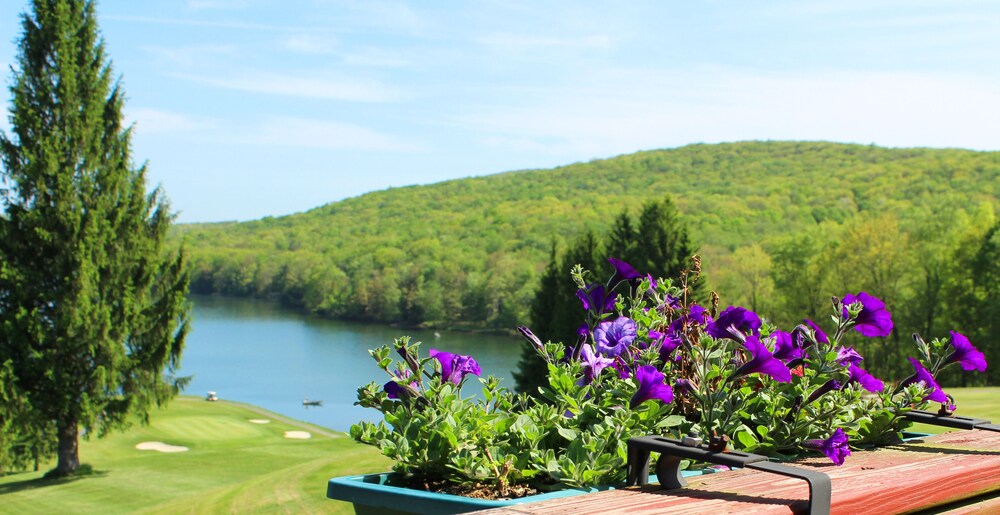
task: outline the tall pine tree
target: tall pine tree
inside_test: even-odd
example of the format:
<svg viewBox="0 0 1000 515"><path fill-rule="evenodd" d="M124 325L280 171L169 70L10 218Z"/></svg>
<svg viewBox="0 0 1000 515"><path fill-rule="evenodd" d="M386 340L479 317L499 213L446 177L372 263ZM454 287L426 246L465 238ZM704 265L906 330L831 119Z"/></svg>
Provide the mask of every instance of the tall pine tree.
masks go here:
<svg viewBox="0 0 1000 515"><path fill-rule="evenodd" d="M22 15L23 32L12 80L11 135L0 135L4 213L0 218L0 366L6 365L10 390L18 392L19 405L0 404L0 417L19 429L20 437L37 440L55 437L58 462L53 475L71 475L79 466L78 442L81 428L91 436L126 427L136 419L147 421L149 410L175 396L184 382L163 375L178 366L187 326L187 279L181 252L167 250L164 241L173 216L159 189L147 193L145 166L135 168L131 159L131 130L122 126L123 93L112 73L97 26L94 2L84 0L34 0L30 12Z"/></svg>

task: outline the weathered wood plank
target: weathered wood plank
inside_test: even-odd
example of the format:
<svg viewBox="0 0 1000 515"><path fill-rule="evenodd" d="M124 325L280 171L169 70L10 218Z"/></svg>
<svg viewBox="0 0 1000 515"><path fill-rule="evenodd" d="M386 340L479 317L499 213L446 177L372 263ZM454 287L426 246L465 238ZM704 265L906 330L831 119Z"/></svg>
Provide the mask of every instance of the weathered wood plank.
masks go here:
<svg viewBox="0 0 1000 515"><path fill-rule="evenodd" d="M882 448L871 451L855 451L840 468L823 458L809 458L795 462L796 466L811 468L829 474L833 487L831 513L904 513L938 506L1000 490L1000 433L981 431L956 431L932 437L923 442ZM659 490L658 486L620 489L482 512L486 514L654 514L658 513L685 514L719 513L784 514L801 512L807 507L808 487L804 481L748 470L739 470L689 479L689 488L670 491Z"/></svg>

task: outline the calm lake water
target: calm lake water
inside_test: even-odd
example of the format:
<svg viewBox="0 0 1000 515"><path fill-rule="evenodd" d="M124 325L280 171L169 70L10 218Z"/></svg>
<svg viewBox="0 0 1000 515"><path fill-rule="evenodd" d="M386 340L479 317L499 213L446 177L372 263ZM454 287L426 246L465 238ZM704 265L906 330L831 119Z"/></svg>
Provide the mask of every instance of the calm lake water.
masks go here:
<svg viewBox="0 0 1000 515"><path fill-rule="evenodd" d="M184 393L203 396L209 390L217 392L220 398L253 404L284 415L340 431L347 431L352 423L362 420L379 420L379 412L354 406L357 388L371 381L385 382L389 377L377 367L367 350L383 344L391 344L394 338L405 335L424 342L420 349L424 356L430 347L473 356L481 366L484 376L491 374L502 378L505 386L513 388L512 372L516 367L521 345L520 338L441 331L439 337L432 331L333 321L296 313L267 302L209 296L193 296L192 329L188 336L179 375L194 376ZM322 407L303 407L302 400L306 398L323 401ZM466 382L466 392L472 395L479 383Z"/></svg>

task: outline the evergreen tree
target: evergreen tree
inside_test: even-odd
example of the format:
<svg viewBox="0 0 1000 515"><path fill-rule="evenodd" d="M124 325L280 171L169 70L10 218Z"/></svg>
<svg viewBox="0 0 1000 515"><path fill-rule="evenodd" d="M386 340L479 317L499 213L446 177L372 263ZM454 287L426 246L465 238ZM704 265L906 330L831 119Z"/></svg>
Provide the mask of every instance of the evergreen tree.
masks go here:
<svg viewBox="0 0 1000 515"><path fill-rule="evenodd" d="M639 273L678 280L682 271L691 267L691 258L698 250L690 241L687 227L671 199L667 197L660 201L653 201L644 205L639 216L639 225L636 237L638 241L636 253L630 263Z"/></svg>
<svg viewBox="0 0 1000 515"><path fill-rule="evenodd" d="M585 312L576 294L577 288L570 275L571 270L577 263L597 276L589 278L602 283L601 274L609 268L598 261L600 253L597 237L592 231L588 231L577 240L561 259L557 259L555 245L550 254L550 260L531 305L530 315L532 332L543 341L561 342L569 346L575 344L577 337L577 330L585 321ZM518 391L534 395L540 386L546 385L547 366L534 349L525 342L522 351L517 370L514 375Z"/></svg>
<svg viewBox="0 0 1000 515"><path fill-rule="evenodd" d="M122 126L123 93L112 73L97 26L94 2L87 0L34 0L30 12L22 15L23 32L12 79L11 135L0 135L4 214L0 220L0 365L7 363L9 390L17 392L21 403L2 402L0 416L20 429L21 436L37 442L55 434L58 462L53 475L71 475L79 466L78 442L81 427L87 435L100 435L127 426L136 419L147 422L150 409L176 396L185 381L164 376L178 366L187 326L187 279L181 251L170 251L163 245L172 219L167 202L158 189L147 194L145 166L135 168L131 159L131 129Z"/></svg>

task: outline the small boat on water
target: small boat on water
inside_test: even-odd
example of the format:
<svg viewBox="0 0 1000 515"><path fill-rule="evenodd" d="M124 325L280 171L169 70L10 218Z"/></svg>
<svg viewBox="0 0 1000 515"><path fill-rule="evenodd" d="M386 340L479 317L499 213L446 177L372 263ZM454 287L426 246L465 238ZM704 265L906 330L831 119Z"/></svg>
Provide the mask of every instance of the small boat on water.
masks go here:
<svg viewBox="0 0 1000 515"><path fill-rule="evenodd" d="M310 400L307 396L303 401L302 403L304 407L321 407L323 401L321 400Z"/></svg>

